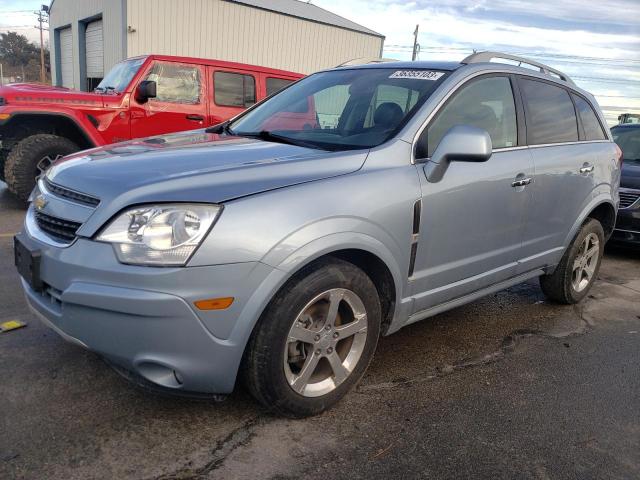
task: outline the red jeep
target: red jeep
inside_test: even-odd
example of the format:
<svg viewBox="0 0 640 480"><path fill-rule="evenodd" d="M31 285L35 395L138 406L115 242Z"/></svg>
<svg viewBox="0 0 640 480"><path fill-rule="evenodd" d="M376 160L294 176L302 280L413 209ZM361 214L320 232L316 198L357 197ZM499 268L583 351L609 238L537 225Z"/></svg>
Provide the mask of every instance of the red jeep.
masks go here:
<svg viewBox="0 0 640 480"><path fill-rule="evenodd" d="M130 139L204 127L217 124L234 116L253 104L303 76L297 73L237 63L182 57L152 55L128 59L114 66L92 93L34 84L13 84L0 88L0 179L6 182L10 191L22 199L27 199L34 185L35 178L59 157L81 150Z"/></svg>

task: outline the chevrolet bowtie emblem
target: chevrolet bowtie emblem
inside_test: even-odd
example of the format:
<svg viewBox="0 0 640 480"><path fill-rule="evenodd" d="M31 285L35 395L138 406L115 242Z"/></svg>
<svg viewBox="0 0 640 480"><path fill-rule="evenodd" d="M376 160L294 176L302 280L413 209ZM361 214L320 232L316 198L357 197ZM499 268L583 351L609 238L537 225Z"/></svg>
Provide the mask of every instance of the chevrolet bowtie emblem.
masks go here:
<svg viewBox="0 0 640 480"><path fill-rule="evenodd" d="M43 210L45 206L46 206L48 202L44 196L43 195L39 195L34 199L33 203L34 207L39 211Z"/></svg>

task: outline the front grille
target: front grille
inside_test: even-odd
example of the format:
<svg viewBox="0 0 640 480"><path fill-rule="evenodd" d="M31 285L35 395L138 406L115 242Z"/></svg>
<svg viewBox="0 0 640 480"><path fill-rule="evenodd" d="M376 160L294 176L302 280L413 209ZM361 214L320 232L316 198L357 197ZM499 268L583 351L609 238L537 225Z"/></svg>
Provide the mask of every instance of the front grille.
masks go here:
<svg viewBox="0 0 640 480"><path fill-rule="evenodd" d="M640 192L619 192L620 200L620 208L627 208L634 204L640 197Z"/></svg>
<svg viewBox="0 0 640 480"><path fill-rule="evenodd" d="M58 185L51 182L45 178L44 181L46 187L49 191L55 195L71 200L75 202L94 207L99 204L99 199L95 197L68 189L64 187Z"/></svg>
<svg viewBox="0 0 640 480"><path fill-rule="evenodd" d="M35 219L38 226L43 232L56 239L68 243L72 242L76 236L76 232L81 225L81 223L71 221L51 216L41 212L35 211Z"/></svg>

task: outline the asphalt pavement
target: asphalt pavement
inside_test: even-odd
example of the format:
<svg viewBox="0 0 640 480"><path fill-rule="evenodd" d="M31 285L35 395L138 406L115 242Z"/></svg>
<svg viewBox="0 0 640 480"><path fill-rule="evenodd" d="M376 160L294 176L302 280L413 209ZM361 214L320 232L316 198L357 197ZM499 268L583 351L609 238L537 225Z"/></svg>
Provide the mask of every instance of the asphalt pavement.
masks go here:
<svg viewBox="0 0 640 480"><path fill-rule="evenodd" d="M547 303L534 280L406 328L381 340L374 361L361 384L330 412L306 420L285 420L266 413L240 388L223 403L161 397L138 389L109 368L98 356L65 342L28 313L13 265L12 236L20 228L25 208L8 194L0 182L0 322L13 319L25 321L28 327L0 334L0 479L372 479L413 478L640 479L640 251L608 248L598 280L587 300L574 307Z"/></svg>

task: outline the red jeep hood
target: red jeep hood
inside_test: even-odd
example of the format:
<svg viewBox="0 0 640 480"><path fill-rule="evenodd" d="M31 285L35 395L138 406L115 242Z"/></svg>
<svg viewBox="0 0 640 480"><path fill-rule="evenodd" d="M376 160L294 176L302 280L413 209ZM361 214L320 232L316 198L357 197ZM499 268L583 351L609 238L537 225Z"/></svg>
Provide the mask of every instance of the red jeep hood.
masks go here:
<svg viewBox="0 0 640 480"><path fill-rule="evenodd" d="M0 97L4 98L7 105L46 104L64 105L73 107L74 105L83 106L90 105L104 107L103 95L99 94L78 91L62 87L55 87L47 85L24 83L16 83L0 87Z"/></svg>

